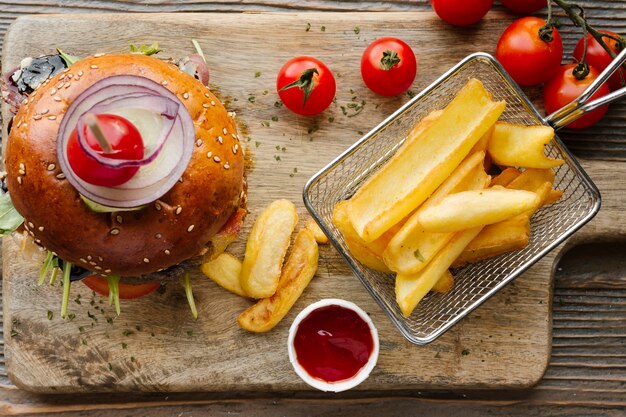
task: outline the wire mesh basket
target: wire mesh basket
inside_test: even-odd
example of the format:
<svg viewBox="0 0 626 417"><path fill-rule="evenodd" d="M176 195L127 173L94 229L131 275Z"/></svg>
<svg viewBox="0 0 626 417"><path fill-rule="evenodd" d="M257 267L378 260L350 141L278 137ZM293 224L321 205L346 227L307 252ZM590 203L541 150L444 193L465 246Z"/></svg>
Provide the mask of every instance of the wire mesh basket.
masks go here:
<svg viewBox="0 0 626 417"><path fill-rule="evenodd" d="M410 317L403 317L395 299L395 281L392 276L365 267L352 256L341 234L331 221L335 204L352 196L354 192L394 154L416 124L431 111L444 108L471 78L477 78L493 96L493 100L506 100L507 106L500 119L506 122L529 125L547 124L526 97L494 58L487 54L477 53L466 58L375 128L309 180L304 189L304 201L307 208L345 259L355 274L400 331L410 342L417 344L430 343L562 242L593 217L600 208L600 192L557 136L546 148L546 154L554 158L562 158L567 162L556 168L554 187L565 193L557 203L539 209L532 219L530 243L523 249L505 254L453 271L455 284L453 289L446 293L431 293L421 301Z"/></svg>

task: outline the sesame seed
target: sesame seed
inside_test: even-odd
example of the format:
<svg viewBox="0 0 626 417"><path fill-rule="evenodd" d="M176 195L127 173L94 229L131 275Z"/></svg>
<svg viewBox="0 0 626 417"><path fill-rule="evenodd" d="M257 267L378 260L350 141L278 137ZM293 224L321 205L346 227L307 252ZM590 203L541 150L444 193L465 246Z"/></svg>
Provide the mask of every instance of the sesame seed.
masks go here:
<svg viewBox="0 0 626 417"><path fill-rule="evenodd" d="M22 183L22 178L23 177L19 176L17 178L18 183L21 185Z"/></svg>
<svg viewBox="0 0 626 417"><path fill-rule="evenodd" d="M223 138L220 136L219 137L218 135L217 140L220 144L223 144Z"/></svg>
<svg viewBox="0 0 626 417"><path fill-rule="evenodd" d="M224 169L228 170L230 167L230 166L228 162L223 165Z"/></svg>
<svg viewBox="0 0 626 417"><path fill-rule="evenodd" d="M87 257L88 260L91 260L92 258L91 254L90 256L89 254Z"/></svg>
<svg viewBox="0 0 626 417"><path fill-rule="evenodd" d="M94 270L95 269L98 270L98 271L103 269L99 266L95 266Z"/></svg>
<svg viewBox="0 0 626 417"><path fill-rule="evenodd" d="M29 230L28 232L30 236L34 237L34 233L33 232Z"/></svg>
<svg viewBox="0 0 626 417"><path fill-rule="evenodd" d="M166 80L163 80L161 83L161 85L165 86L169 84L168 83Z"/></svg>
<svg viewBox="0 0 626 417"><path fill-rule="evenodd" d="M67 77L68 79L72 79L73 78L73 74L68 74Z"/></svg>
<svg viewBox="0 0 626 417"><path fill-rule="evenodd" d="M160 211L161 209L162 208L160 203L159 202L155 202L154 206L157 211Z"/></svg>
<svg viewBox="0 0 626 417"><path fill-rule="evenodd" d="M183 177L181 176L178 181L178 182L183 183Z"/></svg>
<svg viewBox="0 0 626 417"><path fill-rule="evenodd" d="M99 261L102 262L103 260L104 259L100 256L98 256Z"/></svg>
<svg viewBox="0 0 626 417"><path fill-rule="evenodd" d="M21 170L25 170L25 166L24 163L20 163L19 165L19 169Z"/></svg>
<svg viewBox="0 0 626 417"><path fill-rule="evenodd" d="M213 157L213 160L217 163L221 162L221 158L218 158L220 157L216 155L216 156Z"/></svg>
<svg viewBox="0 0 626 417"><path fill-rule="evenodd" d="M80 70L77 75L80 77L83 77L81 76L85 73L81 70Z"/></svg>
<svg viewBox="0 0 626 417"><path fill-rule="evenodd" d="M67 74L62 74L59 78L59 80L61 80L65 79L66 75Z"/></svg>
<svg viewBox="0 0 626 417"><path fill-rule="evenodd" d="M207 154L207 158L211 158L212 157L212 153L210 150Z"/></svg>
<svg viewBox="0 0 626 417"><path fill-rule="evenodd" d="M98 69L98 66L96 65L91 65L90 68L93 69Z"/></svg>
<svg viewBox="0 0 626 417"><path fill-rule="evenodd" d="M63 71L63 73L66 73L70 71L70 68L65 68Z"/></svg>
<svg viewBox="0 0 626 417"><path fill-rule="evenodd" d="M54 98L53 96L53 100L57 102L61 102L62 100L59 96L55 96Z"/></svg>
<svg viewBox="0 0 626 417"><path fill-rule="evenodd" d="M164 249L164 253L167 255L170 255L171 252L170 251L166 249L165 251Z"/></svg>
<svg viewBox="0 0 626 417"><path fill-rule="evenodd" d="M233 133L231 133L231 136L235 139L237 139L237 135L236 135Z"/></svg>
<svg viewBox="0 0 626 417"><path fill-rule="evenodd" d="M21 175L25 175L27 173L22 169L20 169L19 171L18 169L18 173Z"/></svg>
<svg viewBox="0 0 626 417"><path fill-rule="evenodd" d="M111 273L111 269L105 269L104 272L108 274L109 273Z"/></svg>
<svg viewBox="0 0 626 417"><path fill-rule="evenodd" d="M121 215L117 215L116 217L116 221L121 224L123 223L123 219Z"/></svg>
<svg viewBox="0 0 626 417"><path fill-rule="evenodd" d="M55 169L56 165L54 163L50 163L47 167L48 172L49 171L53 171Z"/></svg>
<svg viewBox="0 0 626 417"><path fill-rule="evenodd" d="M237 152L237 145L235 145L232 147L232 151L234 155L235 154L236 156Z"/></svg>
<svg viewBox="0 0 626 417"><path fill-rule="evenodd" d="M26 123L27 122L23 123L23 127L25 127L25 128L29 125Z"/></svg>
<svg viewBox="0 0 626 417"><path fill-rule="evenodd" d="M40 242L42 241L38 238L34 239L34 242L38 244L42 243Z"/></svg>
<svg viewBox="0 0 626 417"><path fill-rule="evenodd" d="M148 263L151 261L147 258L144 258L143 261L144 263Z"/></svg>
<svg viewBox="0 0 626 417"><path fill-rule="evenodd" d="M191 225L187 228L187 232L191 232L194 228L195 227L193 224Z"/></svg>
<svg viewBox="0 0 626 417"><path fill-rule="evenodd" d="M226 128L223 128L223 134L226 135L228 134L228 132Z"/></svg>
<svg viewBox="0 0 626 417"><path fill-rule="evenodd" d="M61 173L59 174L58 175L57 173L56 178L61 180L64 179L65 179L65 174Z"/></svg>
<svg viewBox="0 0 626 417"><path fill-rule="evenodd" d="M29 221L28 224L30 229L31 227L31 229L34 228L34 224L33 223Z"/></svg>
<svg viewBox="0 0 626 417"><path fill-rule="evenodd" d="M97 265L97 263L93 261L90 261L89 264L93 266Z"/></svg>
<svg viewBox="0 0 626 417"><path fill-rule="evenodd" d="M103 53L97 53L93 56L96 57L100 57L106 55Z"/></svg>
<svg viewBox="0 0 626 417"><path fill-rule="evenodd" d="M49 120L56 120L57 117L55 115L51 115L47 117Z"/></svg>
<svg viewBox="0 0 626 417"><path fill-rule="evenodd" d="M59 82L56 86L57 89L59 89L63 87L64 83L62 80L61 82Z"/></svg>
<svg viewBox="0 0 626 417"><path fill-rule="evenodd" d="M20 128L19 127L21 126L22 122L21 120L17 123L16 127Z"/></svg>
<svg viewBox="0 0 626 417"><path fill-rule="evenodd" d="M155 233L155 237L156 239L160 239L162 238L162 234L161 233L157 233L156 235Z"/></svg>
<svg viewBox="0 0 626 417"><path fill-rule="evenodd" d="M190 98L189 97L189 95L187 92L183 94L183 98L186 99Z"/></svg>
<svg viewBox="0 0 626 417"><path fill-rule="evenodd" d="M177 215L181 213L182 211L182 206L178 206L175 211L176 216Z"/></svg>
<svg viewBox="0 0 626 417"><path fill-rule="evenodd" d="M206 109L210 107L209 106L207 103L204 103L203 102L202 107Z"/></svg>
<svg viewBox="0 0 626 417"><path fill-rule="evenodd" d="M54 88L50 91L50 95L53 96L57 93L57 89L55 88Z"/></svg>
<svg viewBox="0 0 626 417"><path fill-rule="evenodd" d="M209 93L205 92L204 95L205 97L210 98L210 97Z"/></svg>
<svg viewBox="0 0 626 417"><path fill-rule="evenodd" d="M66 88L66 89L70 87L71 83L69 81L64 84L64 88Z"/></svg>
<svg viewBox="0 0 626 417"><path fill-rule="evenodd" d="M38 115L33 116L33 119L37 121L38 120L42 119L42 116L37 114Z"/></svg>
<svg viewBox="0 0 626 417"><path fill-rule="evenodd" d="M39 112L41 113L39 114L43 115L47 114L49 111L49 109L45 109Z"/></svg>
<svg viewBox="0 0 626 417"><path fill-rule="evenodd" d="M88 263L87 262L84 258L80 258L79 260L84 263Z"/></svg>
<svg viewBox="0 0 626 417"><path fill-rule="evenodd" d="M210 104L213 106L217 105L216 104L215 101L212 100Z"/></svg>
<svg viewBox="0 0 626 417"><path fill-rule="evenodd" d="M118 235L120 233L120 229L118 228L114 228L110 230L110 234L113 235Z"/></svg>
<svg viewBox="0 0 626 417"><path fill-rule="evenodd" d="M44 231L44 226L39 226L38 229L41 233L42 232Z"/></svg>
<svg viewBox="0 0 626 417"><path fill-rule="evenodd" d="M198 147L202 146L203 142L201 139L198 139L196 142L196 146Z"/></svg>

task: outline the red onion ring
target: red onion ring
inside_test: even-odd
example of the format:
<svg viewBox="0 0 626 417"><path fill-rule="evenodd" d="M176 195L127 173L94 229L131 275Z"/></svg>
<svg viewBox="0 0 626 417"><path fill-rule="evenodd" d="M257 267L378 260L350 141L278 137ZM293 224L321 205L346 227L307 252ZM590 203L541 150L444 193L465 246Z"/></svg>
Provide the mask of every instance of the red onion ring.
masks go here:
<svg viewBox="0 0 626 417"><path fill-rule="evenodd" d="M171 189L187 167L192 155L195 138L195 127L188 111L176 95L156 82L140 76L118 75L100 80L80 94L68 108L61 122L57 142L57 153L61 168L67 179L83 196L95 202L109 207L128 208L140 206L154 201ZM136 175L124 184L114 187L103 187L87 183L74 174L67 157L67 143L73 129L83 123L82 116L89 112L103 112L114 113L122 109L132 109L145 110L162 116L163 123L158 139L148 145L149 150L141 161L114 160L98 154L81 142L81 147L92 157L99 162L111 167L132 166L141 166Z"/></svg>
<svg viewBox="0 0 626 417"><path fill-rule="evenodd" d="M209 80L209 71L208 66L202 57L198 54L192 54L180 60L178 65L181 70L193 76L203 83L203 85L208 86Z"/></svg>
<svg viewBox="0 0 626 417"><path fill-rule="evenodd" d="M18 111L20 106L23 101L27 96L20 93L17 86L13 83L12 76L19 68L16 68L4 74L0 83L0 87L1 95L3 101L8 104L10 112L15 115Z"/></svg>

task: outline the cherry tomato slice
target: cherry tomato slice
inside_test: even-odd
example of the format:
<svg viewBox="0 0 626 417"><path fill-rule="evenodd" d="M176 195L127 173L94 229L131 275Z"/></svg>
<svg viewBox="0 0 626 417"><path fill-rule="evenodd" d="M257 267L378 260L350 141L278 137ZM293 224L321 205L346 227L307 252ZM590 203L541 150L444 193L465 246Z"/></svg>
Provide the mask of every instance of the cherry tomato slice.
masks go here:
<svg viewBox="0 0 626 417"><path fill-rule="evenodd" d="M323 62L312 57L300 56L290 60L279 70L276 85L279 96L287 108L297 114L309 116L318 114L325 110L331 103L336 93L336 82L331 72Z"/></svg>
<svg viewBox="0 0 626 417"><path fill-rule="evenodd" d="M388 37L379 39L371 43L366 49L363 54L361 62L361 72L363 80L370 90L382 96L395 96L403 93L408 90L415 78L417 65L415 55L409 45L399 39Z"/></svg>
<svg viewBox="0 0 626 417"><path fill-rule="evenodd" d="M109 114L101 114L96 116L101 129L113 149L113 153L105 154L102 150L97 140L90 129L85 124L84 131L88 145L100 154L112 159L120 159L139 160L143 158L144 152L143 141L139 132L131 122L120 116ZM78 141L78 134L75 127L69 138L67 148L69 164L78 177L91 184L110 187L120 185L131 179L136 173L140 167L131 167L113 168L102 164L91 157L82 149Z"/></svg>
<svg viewBox="0 0 626 417"><path fill-rule="evenodd" d="M588 43L586 59L587 64L593 67L597 70L601 72L611 63L613 59L590 33L588 36ZM626 82L626 70L621 68L610 77L608 83L611 90L616 90L622 87L622 77ZM573 56L576 61L581 61L584 49L584 38L581 38L574 49ZM602 39L613 52L619 53L618 42L614 39L606 37ZM621 37L615 32L600 30L600 32L619 38Z"/></svg>
<svg viewBox="0 0 626 417"><path fill-rule="evenodd" d="M142 297L151 293L157 289L161 285L158 283L130 284L119 283L119 299L134 299ZM90 276L81 280L88 288L101 295L107 297L109 296L109 291L108 282L106 278L94 276Z"/></svg>
<svg viewBox="0 0 626 417"><path fill-rule="evenodd" d="M431 0L430 2L432 7L438 16L443 20L453 25L462 26L474 24L483 18L492 6L494 0Z"/></svg>
<svg viewBox="0 0 626 417"><path fill-rule="evenodd" d="M547 42L538 37L540 28L545 25L545 20L535 17L524 17L513 22L503 33L498 42L495 56L515 81L522 86L531 86L543 83L553 76L558 70L561 64L563 50L562 41L558 30L552 29L553 41Z"/></svg>
<svg viewBox="0 0 626 417"><path fill-rule="evenodd" d="M590 71L586 78L579 80L573 75L573 71L577 64L569 64L561 67L555 76L548 81L544 87L544 100L545 108L547 113L552 113L570 102L579 96L599 75L599 71L590 66ZM583 129L591 126L597 123L604 115L608 109L608 105L588 113L570 124L566 127L573 129ZM610 93L610 90L605 82L590 99L591 101Z"/></svg>

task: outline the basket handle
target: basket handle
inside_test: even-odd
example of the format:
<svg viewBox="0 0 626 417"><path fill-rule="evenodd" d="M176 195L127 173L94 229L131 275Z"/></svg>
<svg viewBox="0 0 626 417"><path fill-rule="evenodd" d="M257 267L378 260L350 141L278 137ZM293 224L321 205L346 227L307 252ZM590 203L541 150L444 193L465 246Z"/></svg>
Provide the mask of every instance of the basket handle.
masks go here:
<svg viewBox="0 0 626 417"><path fill-rule="evenodd" d="M580 96L560 109L549 115L545 118L545 122L549 123L556 131L582 116L586 113L594 110L602 106L618 100L626 95L626 87L623 87L597 99L587 103L592 96L626 60L626 47L616 57L587 88Z"/></svg>

